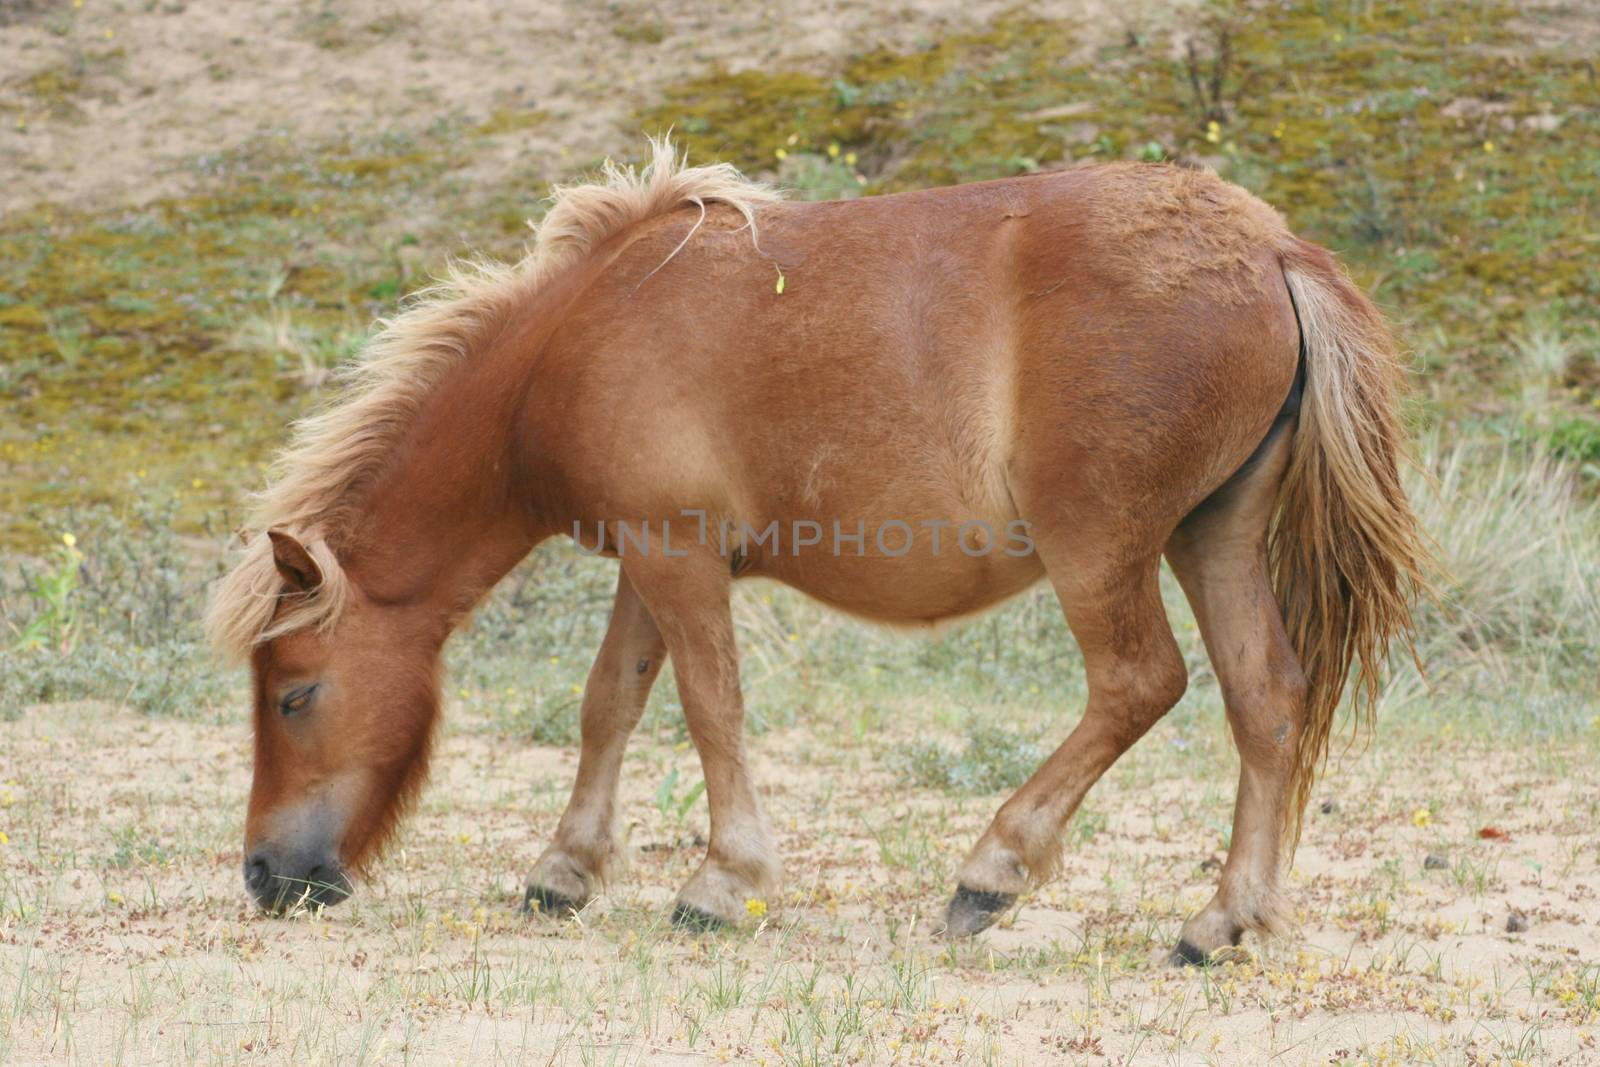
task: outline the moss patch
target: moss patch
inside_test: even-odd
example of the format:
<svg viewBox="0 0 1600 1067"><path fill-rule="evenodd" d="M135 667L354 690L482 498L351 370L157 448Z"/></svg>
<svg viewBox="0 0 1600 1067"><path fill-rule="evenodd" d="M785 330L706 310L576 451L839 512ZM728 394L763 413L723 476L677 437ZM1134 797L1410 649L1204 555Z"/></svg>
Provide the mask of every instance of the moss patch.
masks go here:
<svg viewBox="0 0 1600 1067"><path fill-rule="evenodd" d="M0 224L0 391L6 396L8 418L0 422L0 538L26 540L37 530L28 514L158 492L179 497L178 521L191 528L259 481L261 467L284 439L284 424L316 401L321 372L352 349L349 339L460 248L461 229L479 234L485 252L516 256L544 188L534 181L465 193L452 182L451 162L485 133L468 125L425 140L401 138L306 148L268 140L208 162L216 177L200 192L120 212L76 213L43 208Z"/></svg>

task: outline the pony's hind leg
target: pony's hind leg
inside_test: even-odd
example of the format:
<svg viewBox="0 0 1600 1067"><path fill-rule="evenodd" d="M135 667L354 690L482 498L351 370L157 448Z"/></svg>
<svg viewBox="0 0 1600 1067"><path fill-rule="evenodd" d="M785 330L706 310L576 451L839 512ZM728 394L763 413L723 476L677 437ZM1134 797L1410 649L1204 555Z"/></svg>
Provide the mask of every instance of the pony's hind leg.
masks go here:
<svg viewBox="0 0 1600 1067"><path fill-rule="evenodd" d="M615 831L615 803L623 755L665 657L665 646L659 629L627 577L621 573L606 635L587 679L581 710L581 750L574 788L555 835L528 878L524 906L559 913L581 908L594 897L621 853Z"/></svg>
<svg viewBox="0 0 1600 1067"><path fill-rule="evenodd" d="M1292 856L1292 843L1285 839L1298 742L1304 726L1305 679L1289 640L1271 587L1267 554L1267 532L1292 440L1292 420L1281 420L1249 464L1182 523L1169 542L1166 555L1193 608L1223 694L1229 724L1242 761L1230 849L1214 899L1184 924L1175 956L1178 962L1201 963L1237 942L1246 929L1270 936L1282 932L1286 922L1280 882Z"/></svg>
<svg viewBox="0 0 1600 1067"><path fill-rule="evenodd" d="M967 936L987 927L1026 890L1049 877L1056 864L1065 827L1087 791L1111 765L1182 697L1188 676L1164 612L1159 589L1157 557L1111 567L1080 552L1053 559L1042 541L1039 548L1085 661L1089 695L1083 718L1064 742L1001 809L959 869L957 889L946 914L949 936ZM1102 558L1116 558L1119 553L1106 551Z"/></svg>

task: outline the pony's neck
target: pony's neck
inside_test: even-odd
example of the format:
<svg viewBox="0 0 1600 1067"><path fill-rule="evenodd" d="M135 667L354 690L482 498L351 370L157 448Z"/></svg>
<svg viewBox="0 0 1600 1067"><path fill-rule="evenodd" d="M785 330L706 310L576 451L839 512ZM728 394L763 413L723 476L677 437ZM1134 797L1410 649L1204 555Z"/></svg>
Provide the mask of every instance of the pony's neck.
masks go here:
<svg viewBox="0 0 1600 1067"><path fill-rule="evenodd" d="M348 524L340 559L364 592L381 602L435 605L449 629L548 533L531 504L527 473L517 446L532 337L507 332L491 351L468 357L445 374L419 405L410 427L395 442L395 454L382 475L361 497Z"/></svg>
<svg viewBox="0 0 1600 1067"><path fill-rule="evenodd" d="M375 484L361 494L353 521L347 523L349 557L340 560L365 592L385 603L437 603L450 628L540 541L558 532L547 471L526 451L528 404L540 366L540 353L572 305L610 258L592 255L518 293L496 327L488 331L479 348L456 361L420 400L408 426L394 441L394 455Z"/></svg>

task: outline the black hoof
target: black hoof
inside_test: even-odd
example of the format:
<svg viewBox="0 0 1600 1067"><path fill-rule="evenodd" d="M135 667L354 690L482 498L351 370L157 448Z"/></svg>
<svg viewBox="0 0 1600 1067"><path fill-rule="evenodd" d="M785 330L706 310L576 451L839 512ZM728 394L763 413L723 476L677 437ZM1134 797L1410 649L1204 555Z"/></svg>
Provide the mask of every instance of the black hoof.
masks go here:
<svg viewBox="0 0 1600 1067"><path fill-rule="evenodd" d="M569 914L576 914L581 906L578 902L563 894L538 885L530 885L526 891L522 909L525 914L540 914L564 917Z"/></svg>
<svg viewBox="0 0 1600 1067"><path fill-rule="evenodd" d="M1223 946L1209 953L1203 952L1192 944L1182 939L1170 958L1172 964L1181 967L1187 966L1210 967L1231 964L1241 964L1250 962L1253 958L1250 952L1239 947L1236 940L1233 944Z"/></svg>
<svg viewBox="0 0 1600 1067"><path fill-rule="evenodd" d="M1013 894L972 890L959 884L947 908L945 934L951 938L963 938L977 934L992 925L1001 914L1015 904L1017 897Z"/></svg>
<svg viewBox="0 0 1600 1067"><path fill-rule="evenodd" d="M728 925L726 921L702 909L679 902L674 907L671 918L673 926L680 930L693 933L706 933L716 931Z"/></svg>

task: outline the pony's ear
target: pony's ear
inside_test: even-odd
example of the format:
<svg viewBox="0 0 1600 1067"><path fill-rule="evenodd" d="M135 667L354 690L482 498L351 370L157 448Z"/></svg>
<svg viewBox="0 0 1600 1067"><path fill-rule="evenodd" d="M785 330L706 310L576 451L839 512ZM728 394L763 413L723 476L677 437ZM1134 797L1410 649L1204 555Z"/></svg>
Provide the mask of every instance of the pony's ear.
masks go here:
<svg viewBox="0 0 1600 1067"><path fill-rule="evenodd" d="M280 529L271 529L266 533L270 540L276 567L291 592L307 593L319 586L323 580L322 571L305 547L292 535Z"/></svg>

